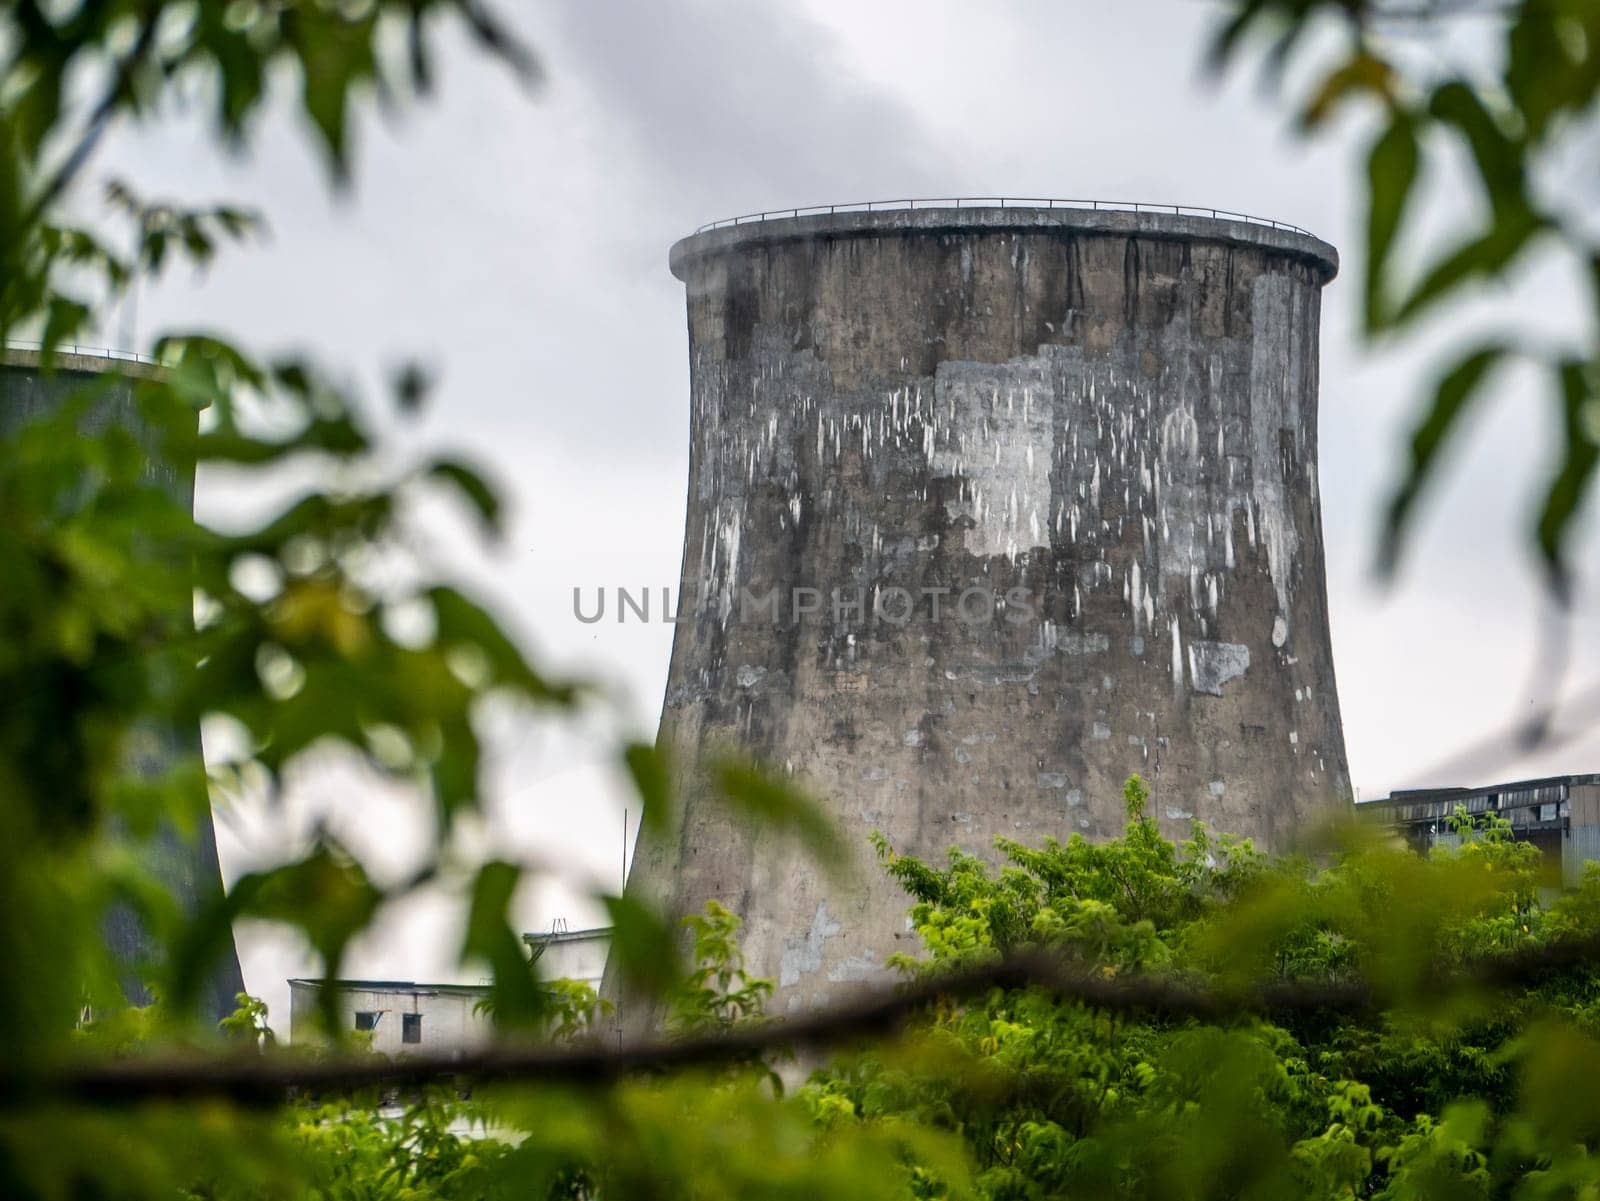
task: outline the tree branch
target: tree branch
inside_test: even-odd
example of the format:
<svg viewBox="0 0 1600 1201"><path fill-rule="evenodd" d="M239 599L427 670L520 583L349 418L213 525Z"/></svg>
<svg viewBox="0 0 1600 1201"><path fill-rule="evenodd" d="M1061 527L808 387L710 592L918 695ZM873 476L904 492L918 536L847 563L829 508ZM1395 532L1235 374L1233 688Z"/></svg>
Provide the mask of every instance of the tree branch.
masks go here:
<svg viewBox="0 0 1600 1201"><path fill-rule="evenodd" d="M60 167L30 204L19 225L26 231L35 221L43 219L47 210L63 193L90 158L126 95L133 86L135 75L155 45L159 14L147 11L138 38L127 54L115 64L111 83L90 112L83 131Z"/></svg>
<svg viewBox="0 0 1600 1201"><path fill-rule="evenodd" d="M73 1065L43 1076L0 1081L0 1105L33 1104L44 1098L111 1106L154 1100L224 1099L247 1105L279 1105L296 1089L312 1092L411 1087L451 1081L604 1084L629 1075L734 1063L784 1048L819 1049L894 1034L934 1002L983 994L995 988L1043 987L1062 999L1114 1012L1222 1022L1250 1014L1335 1013L1354 1018L1372 1017L1394 1000L1369 982L1281 981L1243 992L1198 988L1175 978L1155 976L1116 977L1058 954L1037 950L935 976L804 1017L739 1028L726 1033L676 1040L644 1040L610 1050L594 1042L571 1045L500 1044L457 1054L414 1055L393 1060L348 1056L312 1061L283 1056L153 1058ZM1476 988L1495 990L1528 986L1559 972L1600 963L1600 937L1564 940L1524 952L1481 959L1463 969L1424 977L1404 1000L1413 1003Z"/></svg>
<svg viewBox="0 0 1600 1201"><path fill-rule="evenodd" d="M723 1033L676 1040L647 1040L609 1049L592 1042L564 1046L503 1044L457 1054L413 1055L392 1061L369 1056L307 1062L279 1056L132 1060L72 1068L34 1085L63 1099L102 1104L121 1104L150 1099L224 1098L243 1103L279 1104L292 1087L314 1092L383 1087L403 1088L460 1079L481 1083L514 1082L600 1084L638 1073L719 1065L786 1048L822 1048L898 1032L909 1019L938 1000L1039 984L1065 998L1101 1007L1188 1016L1220 1017L1238 1010L1218 995L1193 990L1175 981L1152 977L1122 981L1086 972L1081 965L1053 954L1030 952L916 982L800 1018L742 1027ZM1345 1007L1360 1007L1359 998L1344 998Z"/></svg>

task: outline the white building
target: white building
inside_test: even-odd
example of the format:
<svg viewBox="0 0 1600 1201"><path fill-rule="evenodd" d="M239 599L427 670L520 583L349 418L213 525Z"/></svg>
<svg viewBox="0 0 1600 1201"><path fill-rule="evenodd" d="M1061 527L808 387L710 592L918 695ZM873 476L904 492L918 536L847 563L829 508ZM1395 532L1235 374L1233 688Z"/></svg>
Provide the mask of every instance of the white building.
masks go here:
<svg viewBox="0 0 1600 1201"><path fill-rule="evenodd" d="M387 1055L465 1050L489 1041L494 1035L492 1018L482 1003L490 994L489 984L422 984L408 981L338 980L340 1024L346 1029L371 1032L373 1050ZM559 919L549 934L525 934L523 938L541 979L572 979L599 988L609 948L610 928L568 931ZM291 1000L289 1041L294 1044L316 1041L322 1034L319 1007L321 979L289 979Z"/></svg>
<svg viewBox="0 0 1600 1201"><path fill-rule="evenodd" d="M347 1029L371 1032L373 1050L387 1055L463 1050L490 1040L493 1032L491 1018L479 1005L489 994L489 985L420 984L407 981L338 980L340 1022ZM322 1032L318 1009L323 981L316 979L291 979L290 1043L297 1044L318 1040Z"/></svg>
<svg viewBox="0 0 1600 1201"><path fill-rule="evenodd" d="M587 983L598 991L608 954L611 928L595 928L573 931L567 929L564 921L558 919L548 934L523 934L523 940L529 948L531 958L541 979L568 979Z"/></svg>

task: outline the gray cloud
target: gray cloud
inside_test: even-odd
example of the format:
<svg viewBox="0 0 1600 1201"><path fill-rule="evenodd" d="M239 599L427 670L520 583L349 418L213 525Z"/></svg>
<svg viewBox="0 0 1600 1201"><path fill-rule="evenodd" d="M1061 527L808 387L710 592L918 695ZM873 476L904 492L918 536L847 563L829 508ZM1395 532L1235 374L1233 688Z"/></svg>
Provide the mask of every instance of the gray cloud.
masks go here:
<svg viewBox="0 0 1600 1201"><path fill-rule="evenodd" d="M861 78L834 36L796 6L717 0L680 0L676 3L630 5L560 4L553 7L562 60L625 136L646 189L693 208L683 225L757 209L924 192L947 177L938 141L882 82Z"/></svg>

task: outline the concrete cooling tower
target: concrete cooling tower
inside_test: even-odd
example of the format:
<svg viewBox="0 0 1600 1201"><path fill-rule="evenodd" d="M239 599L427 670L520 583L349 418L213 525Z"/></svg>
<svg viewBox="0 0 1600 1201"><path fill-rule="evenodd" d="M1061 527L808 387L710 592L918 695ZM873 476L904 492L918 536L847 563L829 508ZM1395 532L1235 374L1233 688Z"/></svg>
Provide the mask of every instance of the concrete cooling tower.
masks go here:
<svg viewBox="0 0 1600 1201"><path fill-rule="evenodd" d="M51 371L42 371L37 352L9 349L0 358L0 443L25 424L57 412L65 402L93 386L97 388L93 404L84 421L84 429L99 430L117 424L132 431L145 450L143 477L188 509L193 505L195 464L163 461L157 448L157 439L140 418L134 381L158 368L98 354L57 353ZM213 825L208 812L191 837L170 827L140 845L147 866L188 911L221 891L222 883ZM164 771L178 755L198 753L201 745L198 727L184 737L170 740L150 732L136 739L130 752L134 769L152 776ZM200 1000L202 1012L219 1018L232 1012L244 987L236 953L231 943L223 960L206 981ZM157 948L130 910L111 913L105 934L120 963L131 966L147 959ZM133 1004L150 1004L151 996L130 970L124 977L124 988Z"/></svg>
<svg viewBox="0 0 1600 1201"><path fill-rule="evenodd" d="M776 979L775 1013L803 1011L885 975L885 957L914 948L904 893L873 864L867 835L881 830L899 850L937 859L952 845L991 856L993 839L1106 838L1123 830L1125 777L1142 774L1164 833L1184 838L1193 820L1282 849L1349 797L1330 646L1316 472L1319 292L1338 269L1335 249L1298 229L1203 211L921 203L912 208L786 213L707 228L673 246L670 267L687 288L691 381L691 450L683 594L659 741L676 762L683 806L669 830L642 838L627 887L680 916L715 898L741 915L749 970ZM837 884L788 842L734 822L706 788L704 765L731 743L792 775L826 805L857 862L854 881Z"/></svg>

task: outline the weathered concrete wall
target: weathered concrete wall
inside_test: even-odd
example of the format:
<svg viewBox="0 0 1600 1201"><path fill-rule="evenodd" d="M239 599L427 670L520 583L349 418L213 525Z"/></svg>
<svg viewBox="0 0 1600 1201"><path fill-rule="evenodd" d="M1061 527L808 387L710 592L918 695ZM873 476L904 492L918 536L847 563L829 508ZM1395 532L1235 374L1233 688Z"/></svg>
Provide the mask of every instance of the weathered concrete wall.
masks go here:
<svg viewBox="0 0 1600 1201"><path fill-rule="evenodd" d="M194 465L166 462L159 457L155 433L140 421L133 382L155 368L91 355L58 355L50 372L41 371L37 353L9 350L0 353L0 443L24 425L58 411L65 401L93 386L96 399L79 427L89 434L117 424L133 432L148 453L143 474L184 507L193 507ZM209 815L191 838L169 827L143 845L153 872L189 910L223 888L214 831ZM136 769L153 777L177 756L200 750L199 729L176 741L150 730L138 735L129 749ZM219 1017L234 1011L236 995L245 988L233 946L207 982L201 1002L204 1011ZM147 959L154 949L145 930L130 911L118 910L107 921L107 938L120 961L129 965ZM141 983L129 973L124 985L134 1003L147 1004L151 999Z"/></svg>
<svg viewBox="0 0 1600 1201"><path fill-rule="evenodd" d="M749 966L778 980L778 1013L819 1005L882 973L886 955L912 948L904 896L871 862L867 833L881 829L900 850L938 858L949 845L987 853L994 837L1111 836L1123 826L1122 782L1142 772L1165 833L1184 837L1193 817L1279 849L1349 796L1329 641L1316 468L1319 289L1337 270L1333 248L1305 235L1209 218L1012 209L861 213L764 222L696 235L673 248L673 270L687 285L692 376L691 464L683 577L692 584L676 635L660 739L680 764L686 811L670 831L641 841L628 887L683 915L717 898L742 915ZM790 847L736 825L705 796L696 765L729 741L796 775L830 806L858 860L856 883L837 887ZM818 590L821 611L794 619L794 588ZM777 588L778 620L759 602Z"/></svg>

